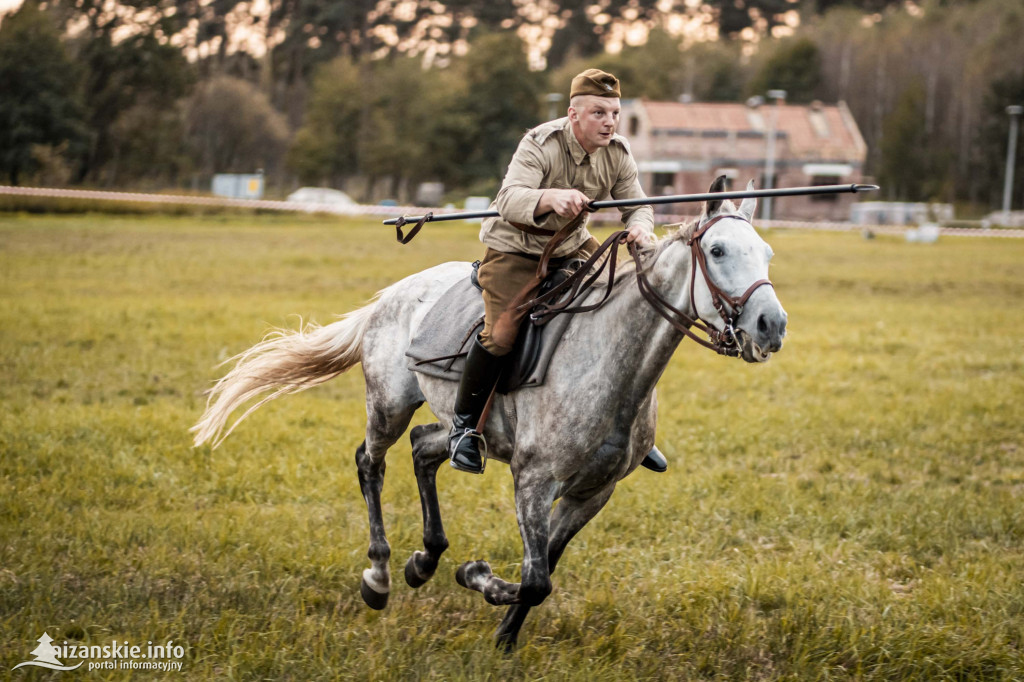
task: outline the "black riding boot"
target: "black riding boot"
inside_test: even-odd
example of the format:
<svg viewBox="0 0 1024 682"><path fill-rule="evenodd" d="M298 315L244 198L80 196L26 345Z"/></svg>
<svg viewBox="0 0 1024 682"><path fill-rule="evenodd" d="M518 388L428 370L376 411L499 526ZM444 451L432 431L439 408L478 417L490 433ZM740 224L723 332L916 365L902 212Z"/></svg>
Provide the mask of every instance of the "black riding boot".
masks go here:
<svg viewBox="0 0 1024 682"><path fill-rule="evenodd" d="M504 362L504 357L491 354L475 339L466 358L454 408L453 426L449 436L448 448L451 464L454 468L471 473L483 473L484 467L479 445L483 437L476 430L485 405L498 380Z"/></svg>
<svg viewBox="0 0 1024 682"><path fill-rule="evenodd" d="M655 472L659 473L666 472L668 464L666 459L655 445L640 464L646 468Z"/></svg>

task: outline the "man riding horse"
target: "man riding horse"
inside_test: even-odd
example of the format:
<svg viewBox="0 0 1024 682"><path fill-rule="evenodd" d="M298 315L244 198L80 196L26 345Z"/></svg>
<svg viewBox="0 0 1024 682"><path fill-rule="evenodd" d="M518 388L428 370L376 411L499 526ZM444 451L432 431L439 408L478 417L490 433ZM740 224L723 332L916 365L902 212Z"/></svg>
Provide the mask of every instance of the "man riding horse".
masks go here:
<svg viewBox="0 0 1024 682"><path fill-rule="evenodd" d="M539 288L538 262L553 234L573 221L579 225L551 253L552 263L591 256L599 245L586 228L588 203L610 197L617 199L644 198L636 165L626 140L615 132L620 116L620 87L617 77L597 69L588 69L572 79L568 116L541 125L527 132L516 150L493 206L501 216L484 220L479 238L488 247L477 274L485 305L485 325L468 352L455 403L455 414L448 447L452 467L466 472L483 473L483 461L479 446L484 408L497 383L507 355L513 350L522 319L528 313L512 303L533 298ZM628 241L653 242L653 210L649 205L622 209L622 219L628 231ZM642 464L653 471L664 471L668 464L655 448L646 457Z"/></svg>

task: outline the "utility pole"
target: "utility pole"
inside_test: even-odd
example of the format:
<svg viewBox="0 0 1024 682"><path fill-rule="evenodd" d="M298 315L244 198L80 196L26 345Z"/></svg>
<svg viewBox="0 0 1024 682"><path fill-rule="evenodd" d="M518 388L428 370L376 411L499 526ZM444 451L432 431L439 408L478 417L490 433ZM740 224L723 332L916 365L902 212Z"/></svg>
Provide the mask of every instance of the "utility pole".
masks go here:
<svg viewBox="0 0 1024 682"><path fill-rule="evenodd" d="M775 100L768 137L765 167L765 189L772 189L774 184L773 179L775 171L776 141L778 127L779 105L785 101L787 94L785 90L776 89L767 91L767 97ZM772 202L771 197L766 197L762 204L762 220L770 220L772 213Z"/></svg>
<svg viewBox="0 0 1024 682"><path fill-rule="evenodd" d="M1024 110L1024 106L1018 105L1011 105L1006 108L1006 112L1010 117L1010 125L1006 164L1002 209L1005 221L1009 221L1013 184L1019 120Z"/></svg>

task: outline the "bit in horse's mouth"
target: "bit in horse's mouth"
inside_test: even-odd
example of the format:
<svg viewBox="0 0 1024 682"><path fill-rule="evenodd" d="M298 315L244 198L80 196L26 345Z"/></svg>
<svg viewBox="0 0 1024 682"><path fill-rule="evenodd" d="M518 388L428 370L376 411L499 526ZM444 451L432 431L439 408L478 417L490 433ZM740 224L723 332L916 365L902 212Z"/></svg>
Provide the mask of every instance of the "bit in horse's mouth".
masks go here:
<svg viewBox="0 0 1024 682"><path fill-rule="evenodd" d="M741 355L742 359L749 363L760 363L768 361L772 354L770 351L765 351L760 348L749 334L742 330L737 330L737 341L740 347Z"/></svg>

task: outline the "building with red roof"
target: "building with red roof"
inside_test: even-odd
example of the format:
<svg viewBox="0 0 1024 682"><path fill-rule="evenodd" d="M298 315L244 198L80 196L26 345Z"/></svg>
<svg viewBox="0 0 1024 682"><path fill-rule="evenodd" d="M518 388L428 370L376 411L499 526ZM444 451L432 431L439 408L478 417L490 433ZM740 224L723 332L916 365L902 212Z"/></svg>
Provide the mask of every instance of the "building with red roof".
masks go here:
<svg viewBox="0 0 1024 682"><path fill-rule="evenodd" d="M730 179L730 189L742 189L751 178L759 189L765 187L766 160L771 129L776 131L774 187L860 183L867 149L857 125L845 103L800 105L767 103L756 107L738 103L699 103L659 102L639 99L623 101L619 132L627 136L639 169L642 187L649 196L705 192L714 178L724 174ZM823 220L848 220L854 195L848 194L774 198L772 204L772 217L782 219Z"/></svg>

